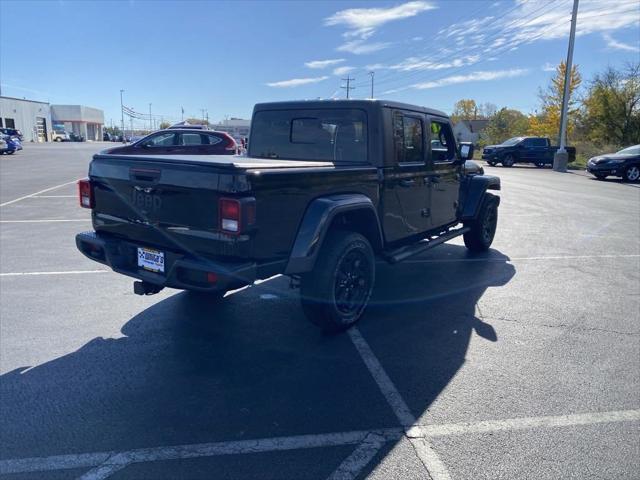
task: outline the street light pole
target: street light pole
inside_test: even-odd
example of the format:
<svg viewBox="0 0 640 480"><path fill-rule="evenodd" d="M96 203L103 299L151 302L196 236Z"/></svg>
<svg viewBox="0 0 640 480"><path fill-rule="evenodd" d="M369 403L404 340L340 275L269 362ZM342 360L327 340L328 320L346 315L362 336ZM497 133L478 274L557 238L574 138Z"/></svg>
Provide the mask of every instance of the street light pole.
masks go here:
<svg viewBox="0 0 640 480"><path fill-rule="evenodd" d="M568 154L566 151L566 131L568 116L568 105L570 93L570 87L573 55L577 18L578 6L579 0L574 0L571 23L569 42L566 65L564 84L563 101L562 106L559 144L559 149L555 154L553 167L555 171L566 172L568 160Z"/></svg>
<svg viewBox="0 0 640 480"><path fill-rule="evenodd" d="M122 131L123 143L125 143L125 136L124 129L125 131L124 122L124 118L123 99L123 94L124 90L122 89L120 90L121 110L121 127Z"/></svg>
<svg viewBox="0 0 640 480"><path fill-rule="evenodd" d="M375 73L374 71L370 71L369 74L371 77L371 94L370 98L373 99L374 97L374 79Z"/></svg>

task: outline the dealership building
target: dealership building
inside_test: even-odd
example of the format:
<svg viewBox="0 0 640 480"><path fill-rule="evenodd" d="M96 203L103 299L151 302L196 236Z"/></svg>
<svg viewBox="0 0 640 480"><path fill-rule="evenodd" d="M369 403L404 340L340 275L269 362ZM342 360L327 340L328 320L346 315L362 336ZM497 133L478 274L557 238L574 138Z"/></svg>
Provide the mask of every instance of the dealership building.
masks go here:
<svg viewBox="0 0 640 480"><path fill-rule="evenodd" d="M0 96L0 126L17 129L22 132L24 141L31 142L46 142L52 140L52 132L64 130L70 133L74 133L83 137L89 141L101 141L103 137L104 117L103 111L95 108L79 105L52 105L46 102L10 97Z"/></svg>

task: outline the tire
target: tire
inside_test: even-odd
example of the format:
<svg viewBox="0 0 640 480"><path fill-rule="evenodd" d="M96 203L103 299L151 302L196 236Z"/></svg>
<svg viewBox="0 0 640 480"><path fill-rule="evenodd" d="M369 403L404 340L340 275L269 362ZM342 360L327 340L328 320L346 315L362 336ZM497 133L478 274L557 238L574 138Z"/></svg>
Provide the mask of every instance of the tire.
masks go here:
<svg viewBox="0 0 640 480"><path fill-rule="evenodd" d="M487 160L487 164L493 167L497 166L495 165L498 163L492 160L491 161Z"/></svg>
<svg viewBox="0 0 640 480"><path fill-rule="evenodd" d="M632 165L628 167L627 167L624 172L623 179L625 181L634 183L639 181L640 177L640 165Z"/></svg>
<svg viewBox="0 0 640 480"><path fill-rule="evenodd" d="M598 180L605 180L607 177L607 175L603 174L594 173L595 178Z"/></svg>
<svg viewBox="0 0 640 480"><path fill-rule="evenodd" d="M535 165L538 168L543 168L547 165L543 162L536 162Z"/></svg>
<svg viewBox="0 0 640 480"><path fill-rule="evenodd" d="M370 298L375 281L375 256L369 241L359 233L336 230L330 232L326 238L315 264L314 270L304 275L301 280L301 302L303 310L308 319L324 331L333 333L345 330L353 325L362 317Z"/></svg>
<svg viewBox="0 0 640 480"><path fill-rule="evenodd" d="M5 152L9 155L10 155L14 154L16 150L12 150Z"/></svg>
<svg viewBox="0 0 640 480"><path fill-rule="evenodd" d="M56 137L55 141L57 142L61 142L63 140L59 137Z"/></svg>
<svg viewBox="0 0 640 480"><path fill-rule="evenodd" d="M487 251L490 247L494 238L496 230L498 217L498 206L499 202L497 197L489 193L485 193L485 198L478 214L477 218L464 224L471 229L463 235L465 245L471 252L480 252Z"/></svg>
<svg viewBox="0 0 640 480"><path fill-rule="evenodd" d="M502 163L503 166L506 167L510 168L511 167L515 164L515 159L513 155L510 154L503 158Z"/></svg>

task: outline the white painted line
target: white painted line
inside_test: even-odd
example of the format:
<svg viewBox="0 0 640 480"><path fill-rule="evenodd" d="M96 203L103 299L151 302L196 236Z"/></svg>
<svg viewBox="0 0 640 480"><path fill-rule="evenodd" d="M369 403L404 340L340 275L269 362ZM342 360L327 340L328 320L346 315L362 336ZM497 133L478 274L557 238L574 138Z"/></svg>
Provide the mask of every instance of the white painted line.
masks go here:
<svg viewBox="0 0 640 480"><path fill-rule="evenodd" d="M78 196L76 195L37 195L29 198L78 198Z"/></svg>
<svg viewBox="0 0 640 480"><path fill-rule="evenodd" d="M28 198L36 196L40 194L44 193L63 187L77 182L77 179L72 181L68 182L36 192L19 198L2 203L0 207L6 206Z"/></svg>
<svg viewBox="0 0 640 480"><path fill-rule="evenodd" d="M366 467L386 442L386 438L373 434L369 434L364 440L338 467L326 480L352 480L359 476L360 472Z"/></svg>
<svg viewBox="0 0 640 480"><path fill-rule="evenodd" d="M401 263L453 263L476 262L496 262L501 263L505 262L522 261L553 260L592 259L601 259L632 258L640 258L640 254L613 254L609 255L571 255L549 256L522 257L498 258L494 257L478 258L468 258L448 259L444 258L440 259L424 259L406 260Z"/></svg>
<svg viewBox="0 0 640 480"><path fill-rule="evenodd" d="M409 429L394 428L272 438L224 442L207 443L148 448L119 452L112 451L0 460L0 475L79 468L99 467L91 471L96 476L88 478L107 478L97 476L101 472L112 472L129 464L136 463L237 454L245 454L350 445L360 445L357 450L370 452L373 446L363 447L363 443L371 443L395 441L406 435L412 443L422 461L430 465L432 478L449 478L444 466L427 441L428 437L490 432L494 431L575 426L617 422L640 421L640 409L603 412L599 412L554 416L517 418L513 419L484 421L470 423L415 426ZM342 465L349 459L352 465L356 464L355 451ZM356 457L361 458L360 452Z"/></svg>
<svg viewBox="0 0 640 480"><path fill-rule="evenodd" d="M404 400L356 326L347 331L350 338L386 400L403 427L409 430L415 423L415 418ZM426 438L419 439L408 437L418 457L433 480L450 480L451 478L444 464Z"/></svg>
<svg viewBox="0 0 640 480"><path fill-rule="evenodd" d="M370 373L376 382L380 390L403 427L408 428L412 426L416 420L393 383L374 354L356 326L348 330L348 334Z"/></svg>
<svg viewBox="0 0 640 480"><path fill-rule="evenodd" d="M449 435L472 434L493 432L505 430L509 431L523 429L562 427L633 421L640 421L640 410L620 410L622 411L595 412L555 416L528 417L499 420L493 420L468 423L416 426L410 429L407 436L424 437L433 437Z"/></svg>
<svg viewBox="0 0 640 480"><path fill-rule="evenodd" d="M402 429L394 428L368 431L356 431L311 435L305 435L236 441L145 448L121 452L102 452L34 458L0 460L0 474L21 473L96 466L95 475L102 471L109 471L111 465L118 466L135 463L226 455L258 453L349 445L356 445L362 443L368 435L375 435L387 441L394 441L402 436ZM89 478L107 478L97 476Z"/></svg>
<svg viewBox="0 0 640 480"><path fill-rule="evenodd" d="M102 273L106 273L110 270L101 269L99 270L70 271L60 271L38 272L16 272L0 273L0 277L21 276L29 276L52 275L66 275L85 274Z"/></svg>
<svg viewBox="0 0 640 480"><path fill-rule="evenodd" d="M92 218L88 218L84 219L46 219L24 220L0 220L0 224L15 223L45 223L68 222L90 222Z"/></svg>

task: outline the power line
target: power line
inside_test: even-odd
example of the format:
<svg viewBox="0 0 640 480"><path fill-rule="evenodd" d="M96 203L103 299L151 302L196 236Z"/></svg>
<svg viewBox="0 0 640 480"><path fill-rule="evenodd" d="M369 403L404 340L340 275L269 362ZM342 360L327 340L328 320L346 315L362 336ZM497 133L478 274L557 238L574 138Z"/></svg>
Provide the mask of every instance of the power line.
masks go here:
<svg viewBox="0 0 640 480"><path fill-rule="evenodd" d="M442 55L433 57L426 57L421 60L430 63L440 62L447 59L456 58L453 56L463 53L468 57L474 56L476 54L483 54L485 49L489 48L491 42L508 34L508 30L527 26L529 23L549 13L558 4L534 17L531 17L555 2L551 0L539 8L531 12L526 16L506 24L501 31L492 34L484 39L484 45L477 48L464 51L464 48L459 49L452 53L448 52ZM403 81L409 78L419 76L424 73L424 70L417 70L411 73L401 72L391 72L381 80L377 84L384 84L393 83L397 81ZM529 41L535 39L531 37L514 44L503 44L491 53L493 57L499 51L504 52L505 50ZM467 65L461 65L458 69L465 67ZM404 75L401 79L397 75ZM561 1L566 4L566 0ZM534 37L538 38L544 35Z"/></svg>
<svg viewBox="0 0 640 480"><path fill-rule="evenodd" d="M349 99L350 97L350 90L352 90L356 88L355 86L350 85L352 81L355 81L355 78L351 78L349 75L347 78L343 78L342 81L346 81L346 86L342 86L339 88L344 89L346 89L346 98Z"/></svg>

